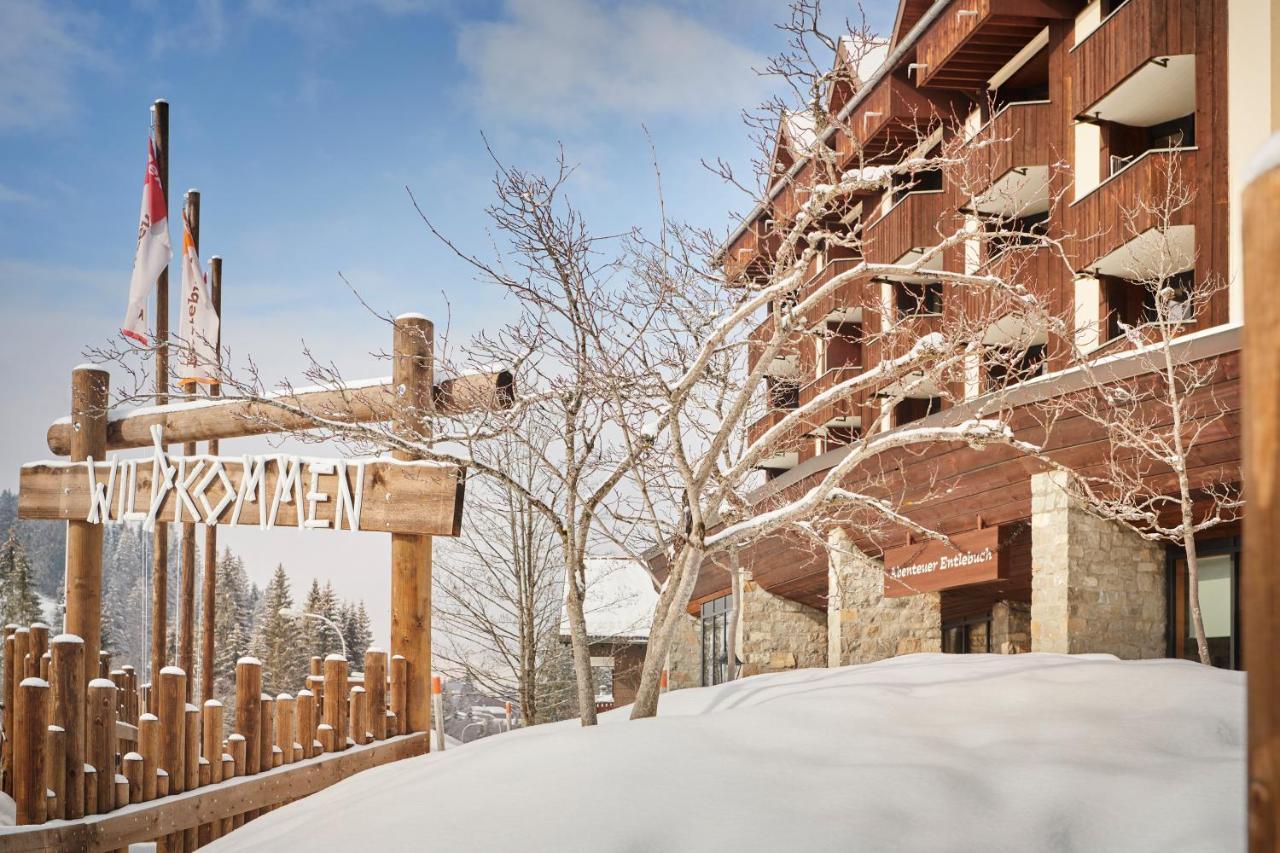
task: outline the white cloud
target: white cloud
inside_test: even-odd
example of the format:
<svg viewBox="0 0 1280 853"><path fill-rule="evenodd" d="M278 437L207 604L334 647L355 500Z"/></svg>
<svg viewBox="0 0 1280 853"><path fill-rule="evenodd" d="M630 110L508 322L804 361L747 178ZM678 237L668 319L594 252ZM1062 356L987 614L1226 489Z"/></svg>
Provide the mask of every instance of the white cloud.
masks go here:
<svg viewBox="0 0 1280 853"><path fill-rule="evenodd" d="M39 129L67 120L75 112L74 77L82 67L99 63L99 57L89 40L94 18L90 13L62 11L44 0L4 0L0 5L0 132Z"/></svg>
<svg viewBox="0 0 1280 853"><path fill-rule="evenodd" d="M607 6L576 0L506 0L501 20L464 23L460 29L458 47L461 61L473 76L481 110L501 116L554 124L576 123L589 118L624 115L637 121L672 115L685 117L706 114L720 118L756 101L761 85L751 69L760 62L758 56L687 14L649 2Z"/></svg>
<svg viewBox="0 0 1280 853"><path fill-rule="evenodd" d="M27 193L12 188L0 183L0 204L29 204L35 201L34 197Z"/></svg>

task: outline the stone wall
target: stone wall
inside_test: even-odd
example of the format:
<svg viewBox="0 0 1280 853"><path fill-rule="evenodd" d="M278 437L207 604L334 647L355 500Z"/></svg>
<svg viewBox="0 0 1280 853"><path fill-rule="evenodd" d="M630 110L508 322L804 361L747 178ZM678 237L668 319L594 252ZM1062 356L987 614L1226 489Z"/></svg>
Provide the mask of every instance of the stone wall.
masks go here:
<svg viewBox="0 0 1280 853"><path fill-rule="evenodd" d="M1166 654L1165 550L1116 522L1095 517L1075 503L1065 489L1065 474L1045 471L1032 477L1032 566L1031 644L1034 651L1068 653L1111 653L1123 658L1157 658Z"/></svg>
<svg viewBox="0 0 1280 853"><path fill-rule="evenodd" d="M999 601L992 607L991 636L991 649L993 653L1008 654L1024 653L1031 651L1031 605L1025 602Z"/></svg>
<svg viewBox="0 0 1280 853"><path fill-rule="evenodd" d="M844 530L836 529L829 538L829 585L827 630L828 644L828 664L832 666L870 662L902 654L941 651L941 615L939 593L929 593L886 599L883 594L883 564L856 551Z"/></svg>
<svg viewBox="0 0 1280 853"><path fill-rule="evenodd" d="M673 633L667 656L668 688L670 690L701 686L702 653L701 648L701 624L698 618L682 613Z"/></svg>
<svg viewBox="0 0 1280 853"><path fill-rule="evenodd" d="M741 641L736 653L741 663L740 674L744 676L791 669L825 666L827 654L827 629L825 616L821 611L770 593L760 587L745 572L742 581L741 606Z"/></svg>

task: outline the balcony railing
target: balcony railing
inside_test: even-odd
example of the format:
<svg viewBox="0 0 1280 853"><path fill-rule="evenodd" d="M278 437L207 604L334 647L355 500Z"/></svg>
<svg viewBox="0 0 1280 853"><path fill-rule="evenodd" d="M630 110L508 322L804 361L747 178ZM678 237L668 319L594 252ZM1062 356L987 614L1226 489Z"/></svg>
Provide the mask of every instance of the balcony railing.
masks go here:
<svg viewBox="0 0 1280 853"><path fill-rule="evenodd" d="M729 247L724 256L724 267L727 280L733 282L745 277L751 277L764 274L780 244L780 236L769 220L762 218L744 230L735 243Z"/></svg>
<svg viewBox="0 0 1280 853"><path fill-rule="evenodd" d="M769 408L762 416L748 426L747 431L747 439L749 444L754 444L770 429L777 425L789 414L795 410L786 408ZM788 429L787 433L772 447L770 455L775 455L788 452L796 452L799 448L799 444L808 431L807 419L802 423L798 423L794 429Z"/></svg>
<svg viewBox="0 0 1280 853"><path fill-rule="evenodd" d="M1051 146L1050 126L1052 118L1052 103L1047 100L1012 102L1005 105L976 133L975 140L988 144L976 149L977 157L966 163L958 180L963 182L978 195L978 206L1011 206L1003 203L1003 194L1018 194L1021 185L1003 186L1003 180L1014 169L1024 170L1034 167L1042 167L1047 179L1047 167L1055 158ZM1031 180L1033 176L1022 176L1018 180Z"/></svg>
<svg viewBox="0 0 1280 853"><path fill-rule="evenodd" d="M937 19L920 39L917 49L918 60L923 66L916 85L971 90L983 87L987 81L1035 38L1049 20L1067 17L1062 11L1049 3L1030 0L957 0Z"/></svg>
<svg viewBox="0 0 1280 853"><path fill-rule="evenodd" d="M944 190L926 190L909 193L881 217L864 230L865 256L870 263L885 264L896 263L912 250L925 248L941 242L939 227L944 213L946 197Z"/></svg>
<svg viewBox="0 0 1280 853"><path fill-rule="evenodd" d="M937 100L919 91L905 80L891 74L883 78L847 119L849 133L837 132L837 162L842 170L867 165L874 165L884 159L898 159L918 142L921 128L949 115L950 102Z"/></svg>
<svg viewBox="0 0 1280 853"><path fill-rule="evenodd" d="M1194 208L1189 204L1173 211L1172 201L1195 184L1197 152L1195 148L1148 150L1070 206L1070 230L1077 236L1077 268L1084 269L1152 227L1165 224L1162 213L1169 213L1167 225L1194 224ZM1142 0L1130 0L1135 5Z"/></svg>
<svg viewBox="0 0 1280 853"><path fill-rule="evenodd" d="M1196 53L1196 24L1198 0L1128 0L1071 49L1076 70L1072 73L1073 103L1082 110L1095 103L1150 60L1159 57Z"/></svg>

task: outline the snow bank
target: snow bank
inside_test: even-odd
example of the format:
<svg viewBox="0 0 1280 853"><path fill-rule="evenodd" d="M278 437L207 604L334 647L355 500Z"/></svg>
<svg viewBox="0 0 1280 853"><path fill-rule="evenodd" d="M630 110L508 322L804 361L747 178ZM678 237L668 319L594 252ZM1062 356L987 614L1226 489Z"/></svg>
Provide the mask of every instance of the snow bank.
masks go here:
<svg viewBox="0 0 1280 853"><path fill-rule="evenodd" d="M1180 661L1122 662L1106 656L1010 656L911 655L871 665L778 674L665 695L659 719L630 723L624 710L607 714L595 730L561 723L488 738L462 748L377 768L257 819L209 849L363 850L376 837L385 849L411 849L426 840L441 850L604 851L1019 851L1222 851L1244 849L1244 676Z"/></svg>

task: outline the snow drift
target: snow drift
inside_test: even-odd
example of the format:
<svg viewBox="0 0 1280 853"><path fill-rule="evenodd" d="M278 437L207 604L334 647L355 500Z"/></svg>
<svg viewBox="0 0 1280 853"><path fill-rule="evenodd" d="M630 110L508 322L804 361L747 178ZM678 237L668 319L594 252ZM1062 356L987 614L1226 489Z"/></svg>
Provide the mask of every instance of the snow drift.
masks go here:
<svg viewBox="0 0 1280 853"><path fill-rule="evenodd" d="M630 723L627 708L604 715L596 729L581 729L574 723L537 727L479 741L461 749L376 768L254 821L209 849L363 850L375 842L382 849L569 851L984 851L1230 851L1244 848L1244 675L1180 661L1120 661L1108 656L909 655L869 665L787 672L663 696L660 718Z"/></svg>

